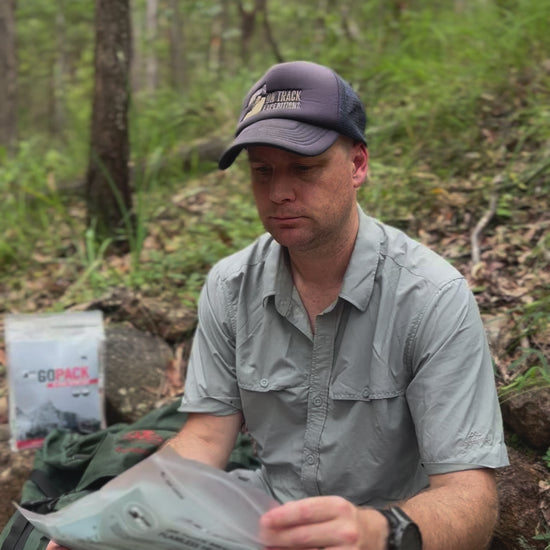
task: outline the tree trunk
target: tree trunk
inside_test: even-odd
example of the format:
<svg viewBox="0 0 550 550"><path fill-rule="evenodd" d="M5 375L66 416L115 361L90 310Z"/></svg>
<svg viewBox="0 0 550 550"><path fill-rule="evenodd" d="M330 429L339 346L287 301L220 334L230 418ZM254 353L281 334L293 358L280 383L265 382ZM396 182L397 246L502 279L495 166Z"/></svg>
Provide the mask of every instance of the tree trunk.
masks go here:
<svg viewBox="0 0 550 550"><path fill-rule="evenodd" d="M57 135L63 130L66 121L65 102L65 85L67 70L66 29L66 25L64 13L64 1L58 1L57 11L55 20L56 50L56 56L55 61L52 67L51 86L52 86L51 95L50 122L49 120L50 134Z"/></svg>
<svg viewBox="0 0 550 550"><path fill-rule="evenodd" d="M250 43L256 27L256 18L258 10L258 0L256 0L253 7L250 11L245 8L242 1L237 2L240 16L241 42L240 53L242 62L246 64L249 62L250 54Z"/></svg>
<svg viewBox="0 0 550 550"><path fill-rule="evenodd" d="M143 47L144 19L141 10L133 8L131 15L132 41L132 61L130 70L131 72L131 91L135 94L143 88L143 76L144 56Z"/></svg>
<svg viewBox="0 0 550 550"><path fill-rule="evenodd" d="M268 15L267 0L259 0L259 6L263 14L263 23L264 33L267 41L271 47L276 60L278 63L282 63L284 60L277 43L273 35L269 21Z"/></svg>
<svg viewBox="0 0 550 550"><path fill-rule="evenodd" d="M237 2L240 16L241 38L241 58L244 63L248 63L250 59L251 41L256 31L257 23L257 18L260 14L262 18L263 35L262 38L268 43L272 50L275 58L278 62L283 62L283 57L274 38L269 22L267 6L267 0L255 0L252 9L246 9L242 1Z"/></svg>
<svg viewBox="0 0 550 550"><path fill-rule="evenodd" d="M340 6L340 13L342 22L342 26L346 37L350 42L358 41L361 35L360 30L354 20L349 6Z"/></svg>
<svg viewBox="0 0 550 550"><path fill-rule="evenodd" d="M158 83L158 62L156 54L157 24L158 0L147 0L146 9L146 39L147 43L146 68L146 86L148 91L152 92L157 89Z"/></svg>
<svg viewBox="0 0 550 550"><path fill-rule="evenodd" d="M98 239L115 238L121 229L126 236L119 241L121 249L125 248L132 231L131 200L128 163L129 155L128 129L129 77L131 46L131 34L129 0L96 0L95 80L91 132L91 146L89 164L86 180L86 197L88 221L94 228Z"/></svg>
<svg viewBox="0 0 550 550"><path fill-rule="evenodd" d="M0 0L0 147L5 147L10 154L14 152L16 144L17 134L16 100L17 82L16 41L15 24L15 0Z"/></svg>
<svg viewBox="0 0 550 550"><path fill-rule="evenodd" d="M212 19L210 30L210 35L208 55L208 67L211 72L218 75L227 70L225 55L225 41L223 35L224 30L229 26L228 19L228 0L221 0L221 9Z"/></svg>
<svg viewBox="0 0 550 550"><path fill-rule="evenodd" d="M185 55L185 41L184 24L180 9L180 0L171 0L171 11L170 40L171 79L172 85L176 91L182 92L186 89L187 81L187 67Z"/></svg>

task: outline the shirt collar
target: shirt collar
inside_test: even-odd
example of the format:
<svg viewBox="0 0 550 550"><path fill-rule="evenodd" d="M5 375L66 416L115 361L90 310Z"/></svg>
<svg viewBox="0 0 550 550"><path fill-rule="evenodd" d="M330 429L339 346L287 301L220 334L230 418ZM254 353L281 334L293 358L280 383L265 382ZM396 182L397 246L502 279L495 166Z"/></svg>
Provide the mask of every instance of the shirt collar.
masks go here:
<svg viewBox="0 0 550 550"><path fill-rule="evenodd" d="M382 245L383 233L379 224L372 218L366 215L358 204L359 222L358 233L350 261L343 280L340 296L362 311L366 310L371 297Z"/></svg>
<svg viewBox="0 0 550 550"><path fill-rule="evenodd" d="M294 287L286 248L282 247L271 237L271 241L265 261L264 266L264 279L262 300L265 307L266 300L271 296L276 296L276 306L280 313L284 315L288 310L291 304L293 287Z"/></svg>

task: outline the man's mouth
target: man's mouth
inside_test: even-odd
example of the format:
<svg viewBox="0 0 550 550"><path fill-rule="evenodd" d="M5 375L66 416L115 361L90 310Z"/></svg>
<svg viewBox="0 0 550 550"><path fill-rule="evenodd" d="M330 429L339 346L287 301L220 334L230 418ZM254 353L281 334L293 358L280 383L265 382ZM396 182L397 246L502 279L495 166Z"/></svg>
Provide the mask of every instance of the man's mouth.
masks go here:
<svg viewBox="0 0 550 550"><path fill-rule="evenodd" d="M278 215L274 215L270 216L272 219L280 221L286 221L298 219L302 217L302 216L295 214L297 215L291 214L280 214Z"/></svg>

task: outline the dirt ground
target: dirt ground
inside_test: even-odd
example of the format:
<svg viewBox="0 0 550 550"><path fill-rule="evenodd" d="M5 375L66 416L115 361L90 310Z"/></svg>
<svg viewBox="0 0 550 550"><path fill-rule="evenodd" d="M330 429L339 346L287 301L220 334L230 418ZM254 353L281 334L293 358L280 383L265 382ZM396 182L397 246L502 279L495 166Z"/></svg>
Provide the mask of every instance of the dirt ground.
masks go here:
<svg viewBox="0 0 550 550"><path fill-rule="evenodd" d="M32 467L35 451L31 450L16 452L11 452L9 439L10 437L8 419L7 382L4 370L0 374L0 496L0 529L3 528L15 510L12 501L19 501L22 485L27 477Z"/></svg>

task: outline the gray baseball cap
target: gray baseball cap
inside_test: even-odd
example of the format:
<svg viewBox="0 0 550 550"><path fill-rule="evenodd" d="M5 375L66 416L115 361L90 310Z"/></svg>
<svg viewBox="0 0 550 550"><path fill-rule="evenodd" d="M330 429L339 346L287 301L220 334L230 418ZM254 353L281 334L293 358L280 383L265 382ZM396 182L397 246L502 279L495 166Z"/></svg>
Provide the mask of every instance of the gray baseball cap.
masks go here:
<svg viewBox="0 0 550 550"><path fill-rule="evenodd" d="M306 61L295 61L274 65L252 87L245 98L233 142L220 157L218 165L223 170L232 164L243 148L252 145L265 145L281 148L300 155L311 156L319 155L329 148L340 135L365 143L366 114L363 104L349 84L330 68Z"/></svg>

